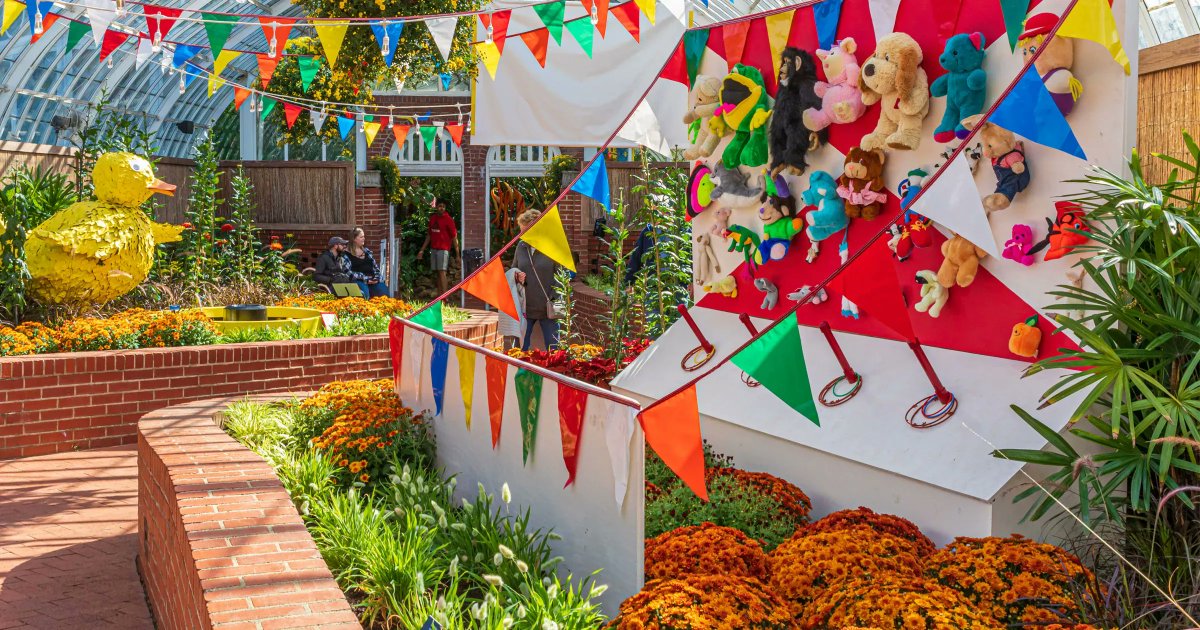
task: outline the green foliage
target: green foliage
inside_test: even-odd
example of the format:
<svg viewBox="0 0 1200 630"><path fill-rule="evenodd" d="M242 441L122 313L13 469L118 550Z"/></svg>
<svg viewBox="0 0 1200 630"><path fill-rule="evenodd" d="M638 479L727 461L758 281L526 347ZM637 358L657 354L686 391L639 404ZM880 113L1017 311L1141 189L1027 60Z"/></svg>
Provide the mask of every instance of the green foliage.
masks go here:
<svg viewBox="0 0 1200 630"><path fill-rule="evenodd" d="M223 278L231 280L250 280L259 278L262 274L261 261L263 257L262 245L256 236L254 223L255 205L253 198L253 186L240 163L230 180L232 190L229 202L229 223L234 228L226 237L231 264L221 270Z"/></svg>
<svg viewBox="0 0 1200 630"><path fill-rule="evenodd" d="M278 341L299 339L301 336L297 327L292 326L277 328L261 328L263 327L237 329L223 332L219 338L219 343L249 343Z"/></svg>
<svg viewBox="0 0 1200 630"><path fill-rule="evenodd" d="M185 289L191 292L203 281L214 279L214 273L218 266L215 254L214 233L217 229L217 212L221 201L219 194L221 190L219 166L211 136L207 136L205 140L197 145L188 207L185 213L186 220L182 241L178 247L182 249L181 268L181 278L185 284Z"/></svg>
<svg viewBox="0 0 1200 630"><path fill-rule="evenodd" d="M231 404L224 414L223 428L230 435L256 452L263 454L284 443L288 436L288 427L293 417L279 407L248 401L239 401Z"/></svg>
<svg viewBox="0 0 1200 630"><path fill-rule="evenodd" d="M642 169L631 192L644 198L643 211L638 223L650 226L655 244L644 254L642 271L635 278L634 291L642 300L643 333L647 336L655 339L662 334L680 317L676 304L691 306L692 298L688 289L692 283L692 249L690 225L686 214L688 171L676 163L651 169L647 152L642 152Z"/></svg>
<svg viewBox="0 0 1200 630"><path fill-rule="evenodd" d="M616 204L605 227L605 250L601 255L603 275L612 280L613 288L611 293L608 312L599 316L606 326L599 344L604 348L603 357L619 361L623 353L623 340L630 337L637 320L637 312L630 287L625 283L625 279L629 256L625 249L625 245L630 235L629 226L633 224L632 217L627 216L625 203L621 201Z"/></svg>
<svg viewBox="0 0 1200 630"><path fill-rule="evenodd" d="M392 160L385 156L376 156L369 160L370 167L380 173L381 187L385 200L394 205L398 205L404 202L405 197L401 190L401 175L398 167Z"/></svg>
<svg viewBox="0 0 1200 630"><path fill-rule="evenodd" d="M555 272L554 281L563 308L563 312L559 320L559 329L560 345L564 347L573 344L582 343L577 329L575 325L574 306L575 302L574 295L574 288L572 282L572 273L564 267L558 266Z"/></svg>
<svg viewBox="0 0 1200 630"><path fill-rule="evenodd" d="M25 261L25 245L29 231L76 200L74 189L66 176L22 166L15 169L6 176L6 183L0 193L0 276L6 280L0 285L0 318L6 317L14 321L19 320L27 304L25 293L30 276Z"/></svg>

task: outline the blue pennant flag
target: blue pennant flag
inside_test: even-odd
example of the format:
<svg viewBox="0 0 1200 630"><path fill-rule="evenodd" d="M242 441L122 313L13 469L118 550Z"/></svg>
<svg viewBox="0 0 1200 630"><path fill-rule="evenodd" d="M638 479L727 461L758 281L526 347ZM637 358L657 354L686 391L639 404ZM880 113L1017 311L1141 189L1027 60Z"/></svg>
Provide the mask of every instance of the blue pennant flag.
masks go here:
<svg viewBox="0 0 1200 630"><path fill-rule="evenodd" d="M431 120L431 111L427 111L425 114L416 116L416 120L419 122L427 122Z"/></svg>
<svg viewBox="0 0 1200 630"><path fill-rule="evenodd" d="M380 46L380 50L387 65L391 66L405 22L388 20L371 22L370 25Z"/></svg>
<svg viewBox="0 0 1200 630"><path fill-rule="evenodd" d="M434 338L432 342L431 369L431 377L437 415L441 416L443 408L447 370L449 344L445 341Z"/></svg>
<svg viewBox="0 0 1200 630"><path fill-rule="evenodd" d="M834 46L843 0L824 0L813 6L813 12L820 48L824 50L829 50Z"/></svg>
<svg viewBox="0 0 1200 630"><path fill-rule="evenodd" d="M190 62L187 62L182 70L184 73L184 85L185 89L199 76L204 72L200 67Z"/></svg>
<svg viewBox="0 0 1200 630"><path fill-rule="evenodd" d="M431 616L430 616L422 626L420 630L442 630L442 625L438 622Z"/></svg>
<svg viewBox="0 0 1200 630"><path fill-rule="evenodd" d="M340 134L342 140L346 140L351 132L353 131L355 124L355 119L345 116L337 116L337 122Z"/></svg>
<svg viewBox="0 0 1200 630"><path fill-rule="evenodd" d="M31 33L38 34L34 31L37 14L41 16L44 29L47 19L48 11L53 8L54 2L50 0L42 2L38 2L30 0L26 0L26 7Z"/></svg>
<svg viewBox="0 0 1200 630"><path fill-rule="evenodd" d="M175 69L180 69L187 62L198 53L200 49L198 46L184 45L177 45L173 54L172 64Z"/></svg>
<svg viewBox="0 0 1200 630"><path fill-rule="evenodd" d="M591 198L603 205L606 210L611 208L611 197L609 183L604 156L600 154L592 163L587 170L579 178L571 188L572 191Z"/></svg>
<svg viewBox="0 0 1200 630"><path fill-rule="evenodd" d="M1070 126L1036 71L1028 68L1018 80L1011 91L998 105L988 121L1036 143L1062 151L1086 161L1086 156Z"/></svg>
<svg viewBox="0 0 1200 630"><path fill-rule="evenodd" d="M443 90L448 91L454 76L449 73L440 73L440 78Z"/></svg>

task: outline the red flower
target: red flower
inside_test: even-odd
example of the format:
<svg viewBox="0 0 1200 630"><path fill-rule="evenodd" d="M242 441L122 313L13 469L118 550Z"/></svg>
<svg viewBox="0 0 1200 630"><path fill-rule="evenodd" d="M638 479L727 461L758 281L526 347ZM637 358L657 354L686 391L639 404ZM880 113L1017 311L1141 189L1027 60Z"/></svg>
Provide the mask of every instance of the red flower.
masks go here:
<svg viewBox="0 0 1200 630"><path fill-rule="evenodd" d="M194 226L189 222L186 222L182 224L183 229L193 229Z"/></svg>
<svg viewBox="0 0 1200 630"><path fill-rule="evenodd" d="M270 240L276 241L280 239L278 238L280 237L273 235L271 237L270 235Z"/></svg>
<svg viewBox="0 0 1200 630"><path fill-rule="evenodd" d="M230 232L234 230L234 226L232 224L226 223L222 225L220 229L224 232Z"/></svg>

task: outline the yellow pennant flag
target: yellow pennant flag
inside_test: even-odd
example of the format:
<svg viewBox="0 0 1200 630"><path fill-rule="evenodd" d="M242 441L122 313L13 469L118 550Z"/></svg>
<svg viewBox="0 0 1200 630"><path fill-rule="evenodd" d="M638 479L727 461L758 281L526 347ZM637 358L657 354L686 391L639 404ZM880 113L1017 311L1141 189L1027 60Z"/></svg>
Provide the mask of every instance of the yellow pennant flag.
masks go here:
<svg viewBox="0 0 1200 630"><path fill-rule="evenodd" d="M465 422L467 429L471 430L472 414L472 407L474 386L476 359L477 354L472 350L456 346L455 350L459 369L459 383L465 410Z"/></svg>
<svg viewBox="0 0 1200 630"><path fill-rule="evenodd" d="M227 50L222 50L217 56L214 62L214 66L213 75L220 75L230 62L239 56L241 53L237 51Z"/></svg>
<svg viewBox="0 0 1200 630"><path fill-rule="evenodd" d="M208 81L208 89L207 93L209 98L211 98L216 90L224 85L226 82L214 73L209 76Z"/></svg>
<svg viewBox="0 0 1200 630"><path fill-rule="evenodd" d="M635 3L638 7L646 16L650 23L654 26L656 18L656 0L635 0Z"/></svg>
<svg viewBox="0 0 1200 630"><path fill-rule="evenodd" d="M381 127L381 123L377 122L363 122L363 130L368 146L371 146L377 134Z"/></svg>
<svg viewBox="0 0 1200 630"><path fill-rule="evenodd" d="M1058 36L1089 40L1099 43L1109 51L1115 61L1122 66L1126 75L1130 75L1131 69L1130 62L1122 45L1111 7L1106 0L1078 0L1057 31Z"/></svg>
<svg viewBox="0 0 1200 630"><path fill-rule="evenodd" d="M521 240L533 247L539 252L572 271L576 271L571 251L557 206L553 207L547 211L540 218L530 229L520 236Z"/></svg>
<svg viewBox="0 0 1200 630"><path fill-rule="evenodd" d="M25 5L17 0L4 0L2 24L0 24L0 35L6 32L17 18L25 11Z"/></svg>
<svg viewBox="0 0 1200 630"><path fill-rule="evenodd" d="M795 11L791 10L785 12L768 15L765 20L772 62L774 67L775 76L779 77L781 53L787 44Z"/></svg>
<svg viewBox="0 0 1200 630"><path fill-rule="evenodd" d="M336 25L327 25L318 20L314 25L331 69L336 65L337 58L343 43L348 28L346 24Z"/></svg>
<svg viewBox="0 0 1200 630"><path fill-rule="evenodd" d="M483 62L490 77L494 80L501 54L498 48L494 42L489 40L475 44L476 50L479 56Z"/></svg>

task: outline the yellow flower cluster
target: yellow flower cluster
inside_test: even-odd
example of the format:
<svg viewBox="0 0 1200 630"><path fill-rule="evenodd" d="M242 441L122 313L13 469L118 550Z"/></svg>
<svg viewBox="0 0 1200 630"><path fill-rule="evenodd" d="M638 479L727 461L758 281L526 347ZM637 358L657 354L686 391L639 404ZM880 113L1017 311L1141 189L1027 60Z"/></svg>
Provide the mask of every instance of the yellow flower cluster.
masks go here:
<svg viewBox="0 0 1200 630"><path fill-rule="evenodd" d="M290 297L283 300L277 305L284 307L307 308L335 314L339 317L393 315L405 316L413 310L413 306L404 300L382 296L368 299L354 297L338 298L329 293Z"/></svg>
<svg viewBox="0 0 1200 630"><path fill-rule="evenodd" d="M698 526L681 527L646 541L644 556L646 580L679 578L693 575L720 575L749 577L765 580L768 574L767 557L758 541L750 538L739 530L706 522Z"/></svg>
<svg viewBox="0 0 1200 630"><path fill-rule="evenodd" d="M621 603L619 614L605 627L611 630L793 630L797 628L786 603L753 578L716 575L694 575L683 579L650 581L639 593Z"/></svg>
<svg viewBox="0 0 1200 630"><path fill-rule="evenodd" d="M105 318L78 318L70 320L55 328L31 322L13 328L0 326L0 356L7 356L51 352L70 352L157 347L171 347L212 343L216 340L216 331L208 317L198 312L149 311L142 309L130 309Z"/></svg>

